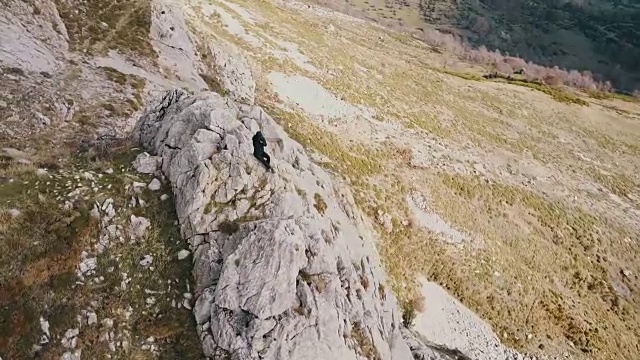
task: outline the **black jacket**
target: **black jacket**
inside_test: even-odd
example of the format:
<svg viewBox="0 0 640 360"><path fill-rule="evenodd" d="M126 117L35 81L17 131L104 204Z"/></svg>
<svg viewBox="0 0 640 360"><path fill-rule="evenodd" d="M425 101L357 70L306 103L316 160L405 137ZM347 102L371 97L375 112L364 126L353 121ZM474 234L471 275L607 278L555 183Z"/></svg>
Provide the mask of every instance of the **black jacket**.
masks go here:
<svg viewBox="0 0 640 360"><path fill-rule="evenodd" d="M252 140L254 149L254 153L260 153L264 152L264 147L268 146L267 145L266 140L260 130L252 137Z"/></svg>

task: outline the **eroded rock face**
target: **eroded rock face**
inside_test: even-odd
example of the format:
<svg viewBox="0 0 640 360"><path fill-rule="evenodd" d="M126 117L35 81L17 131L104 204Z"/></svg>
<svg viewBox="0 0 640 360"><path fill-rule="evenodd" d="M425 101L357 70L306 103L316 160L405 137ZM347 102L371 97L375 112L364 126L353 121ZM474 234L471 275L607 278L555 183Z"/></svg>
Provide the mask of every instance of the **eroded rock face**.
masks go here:
<svg viewBox="0 0 640 360"><path fill-rule="evenodd" d="M194 312L206 355L215 359L230 355L234 359L413 359L411 351L400 335L401 319L393 293L385 288L385 275L374 252L372 231L355 208L351 195L344 187L332 181L326 172L311 162L301 146L289 138L270 116L257 106L240 105L215 93L207 93L191 96L177 89L153 101L136 126L134 135L151 154L162 158L162 172L172 184L182 232L191 245L196 283ZM268 149L276 174L268 173L252 155L251 136L260 128L269 141Z"/></svg>
<svg viewBox="0 0 640 360"><path fill-rule="evenodd" d="M68 48L68 36L64 24L60 18L55 4L49 0L39 0L31 2L8 0L0 8L0 53L0 63L7 66L12 66L31 71L41 71L53 73L64 65L61 60Z"/></svg>

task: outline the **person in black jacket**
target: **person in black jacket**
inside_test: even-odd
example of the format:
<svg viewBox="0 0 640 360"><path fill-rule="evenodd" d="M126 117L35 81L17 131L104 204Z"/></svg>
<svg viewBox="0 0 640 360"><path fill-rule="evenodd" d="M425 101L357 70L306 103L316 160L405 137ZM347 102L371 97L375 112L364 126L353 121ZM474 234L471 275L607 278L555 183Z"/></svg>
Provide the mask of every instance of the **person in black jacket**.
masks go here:
<svg viewBox="0 0 640 360"><path fill-rule="evenodd" d="M254 149L253 154L269 171L273 172L270 163L270 156L263 150L267 145L266 140L263 135L261 131L259 131L253 136L252 140Z"/></svg>

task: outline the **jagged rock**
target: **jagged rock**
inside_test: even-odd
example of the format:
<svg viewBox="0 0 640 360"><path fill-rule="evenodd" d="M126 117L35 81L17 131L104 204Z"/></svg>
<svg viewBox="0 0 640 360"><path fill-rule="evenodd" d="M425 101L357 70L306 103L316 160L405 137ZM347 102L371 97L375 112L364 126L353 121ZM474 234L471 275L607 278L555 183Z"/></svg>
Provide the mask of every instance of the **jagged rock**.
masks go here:
<svg viewBox="0 0 640 360"><path fill-rule="evenodd" d="M68 329L65 333L63 338L61 342L63 346L64 347L72 349L76 347L77 341L77 337L79 334L79 330L77 329Z"/></svg>
<svg viewBox="0 0 640 360"><path fill-rule="evenodd" d="M238 51L227 44L218 43L210 45L209 49L212 55L217 68L216 74L219 74L221 84L229 93L232 99L241 103L252 105L255 103L255 95L256 85L249 65L246 61L243 56L239 55Z"/></svg>
<svg viewBox="0 0 640 360"><path fill-rule="evenodd" d="M393 231L393 225L392 218L389 214L382 212L384 211L379 210L378 213L378 217L377 217L379 222L383 227L386 232L389 233Z"/></svg>
<svg viewBox="0 0 640 360"><path fill-rule="evenodd" d="M240 105L215 93L207 93L191 96L181 90L168 92L152 102L136 125L134 136L150 153L162 158L162 172L173 185L177 212L182 233L193 247L196 284L194 314L198 324L210 324L202 332L204 354L218 359L233 352L234 359L362 359L362 348L372 348L378 359L412 360L411 352L400 333L401 319L395 299L389 291L383 297L379 290L385 287L385 275L375 253L373 230L356 208L348 191L334 192L337 187L325 171L311 162L302 147L296 143L258 106ZM267 138L278 140L270 148L272 163L277 169L277 175L266 172L253 156L251 138L256 128L261 128ZM320 214L298 190L322 197L329 211ZM246 199L250 206L241 206Z"/></svg>
<svg viewBox="0 0 640 360"><path fill-rule="evenodd" d="M92 325L97 323L97 315L95 312L91 311L87 313L87 325Z"/></svg>
<svg viewBox="0 0 640 360"><path fill-rule="evenodd" d="M29 26L32 21L27 14L32 13L29 3L22 2L4 3L0 10L0 61L3 65L15 67L30 71L43 71L52 73L64 65L56 58L68 49L68 37L65 26L61 20L54 2L49 0L38 1L39 16L47 21L38 21L38 26Z"/></svg>
<svg viewBox="0 0 640 360"><path fill-rule="evenodd" d="M143 237L147 229L151 224L148 219L142 217L138 217L134 215L131 215L130 220L130 231L129 233L132 239Z"/></svg>
<svg viewBox="0 0 640 360"><path fill-rule="evenodd" d="M50 327L49 322L42 317L40 317L40 326L43 333L43 335L40 341L40 344L43 344L48 343L50 336L51 338L49 327Z"/></svg>
<svg viewBox="0 0 640 360"><path fill-rule="evenodd" d="M161 158L152 156L145 152L146 153L139 154L133 162L133 166L135 170L141 173L150 174L154 174L157 170L161 162Z"/></svg>
<svg viewBox="0 0 640 360"><path fill-rule="evenodd" d="M12 148L3 148L3 155L4 155L18 162L28 164L32 162L29 159L29 155L22 151Z"/></svg>

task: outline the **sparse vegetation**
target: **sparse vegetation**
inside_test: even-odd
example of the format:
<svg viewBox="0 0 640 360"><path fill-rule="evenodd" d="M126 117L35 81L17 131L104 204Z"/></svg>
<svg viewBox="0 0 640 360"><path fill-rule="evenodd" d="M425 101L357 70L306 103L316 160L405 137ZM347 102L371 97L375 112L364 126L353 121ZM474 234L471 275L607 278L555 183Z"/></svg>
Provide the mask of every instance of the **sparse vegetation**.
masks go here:
<svg viewBox="0 0 640 360"><path fill-rule="evenodd" d="M200 76L207 84L209 88L209 90L213 91L223 96L228 96L229 94L228 90L223 87L217 79L212 76L205 74L201 73Z"/></svg>
<svg viewBox="0 0 640 360"><path fill-rule="evenodd" d="M637 186L633 180L628 176L624 174L614 174L604 173L597 169L593 168L588 171L593 179L606 188L614 194L618 196L623 197L627 196L632 193Z"/></svg>
<svg viewBox="0 0 640 360"><path fill-rule="evenodd" d="M314 206L319 213L324 215L325 212L327 208L327 204L326 203L320 194L316 193L314 195L314 202L315 200Z"/></svg>
<svg viewBox="0 0 640 360"><path fill-rule="evenodd" d="M64 352L59 341L66 331L78 327L77 318L85 310L95 311L98 321L113 319L119 336L128 331L127 339L137 350L119 348L112 352L107 341L100 341L100 324L85 325L78 337L78 347L86 357L94 358L111 352L116 356L150 356L139 348L146 338L153 337L166 356L186 356L195 358L201 355L200 345L190 311L176 309L171 302L172 296L182 302L182 293L186 291L190 275L190 263L176 261L175 253L182 248L177 241L180 237L177 227L173 225L176 215L170 202L162 202L150 193L140 194L147 200L147 208L127 208L129 199L123 190L126 184L137 178L128 168L134 154L115 145L110 153L89 160L85 157L75 158L62 169L49 169L49 175L36 175L34 169L17 172L10 166L0 166L0 234L3 240L0 244L0 313L0 345L2 356L10 358L31 358L35 356L33 344L38 344L42 334L39 317L49 321L50 342L43 345L37 356L52 357ZM117 214L116 226L125 232L129 225L123 222L130 213L147 217L151 223L150 231L135 243L116 244L100 254L94 251L102 228L99 221L89 214L95 200L101 203L108 197L113 199ZM103 189L101 193L87 191L71 207L64 207L60 197L66 197L70 190L89 187L92 181L78 176L91 171L95 185ZM81 282L76 273L83 256L97 256L96 274ZM153 253L153 270L141 269L140 257ZM170 290L165 297L149 295L148 290L164 291L168 285ZM20 216L7 216L9 209L19 209ZM122 288L123 274L128 279L126 288ZM108 168L116 170L111 174L101 173ZM133 316L125 315L129 305ZM150 296L156 299L152 307L149 302Z"/></svg>
<svg viewBox="0 0 640 360"><path fill-rule="evenodd" d="M358 323L352 324L352 325L351 334L357 345L356 350L363 356L369 360L377 360L382 359L370 338L365 332L366 330Z"/></svg>
<svg viewBox="0 0 640 360"><path fill-rule="evenodd" d="M578 209L566 207L519 188L500 184L484 185L480 179L443 175L443 184L466 203L471 202L478 204L479 212L487 215L471 220L467 218L470 213L458 206L443 209L456 224L479 231L488 239L494 236L500 236L497 240L503 259L490 265L501 279L512 279L521 284L517 292L498 290L485 300L470 283L462 280L466 275L459 271L431 275L442 282L462 300L498 327L499 332L509 334L505 341L513 346L522 346L526 343L521 331L509 324L526 324L532 333L546 333L564 337L585 353L599 352L614 341L613 337L626 332L640 317L633 299L624 299L609 284L609 273L615 269L610 259L629 259L635 255L628 254L625 246L618 246L628 232L611 224L602 224L600 220ZM518 219L527 219L527 235L516 235L512 232L502 233L499 226L507 226ZM633 349L619 347L618 352L629 355ZM510 310L494 311L496 302ZM513 298L517 293L518 303L506 301L506 296ZM606 318L609 330L605 330L599 321ZM566 298L580 298L581 302L565 302ZM557 290L556 284L562 284L563 294ZM445 204L452 206L450 198Z"/></svg>
<svg viewBox="0 0 640 360"><path fill-rule="evenodd" d="M149 32L151 24L151 2L147 0L136 1L130 0L115 2L106 2L98 0L56 0L55 3L69 35L72 49L78 51L86 51L91 54L103 55L109 50L117 50L125 54L135 54L153 60L157 57L149 40Z"/></svg>
<svg viewBox="0 0 640 360"><path fill-rule="evenodd" d="M477 74L465 72L457 71L449 69L440 69L440 71L446 74L458 77L466 80L479 81L484 81L485 79L481 76Z"/></svg>
<svg viewBox="0 0 640 360"><path fill-rule="evenodd" d="M390 15L387 8L372 3L357 1L345 5L332 0L314 0L316 2L357 17L373 20L397 31L410 34L422 40L438 52L446 52L457 56L464 61L509 74L522 71L529 80L539 80L550 86L563 85L583 90L609 92L614 90L609 80L618 83L620 88L632 89L638 86L638 77L632 69L635 65L618 56L621 50L611 51L612 45L574 46L574 36L588 42L600 43L613 36L608 30L606 35L596 35L614 23L618 23L614 31L624 38L630 36L624 28L628 23L619 18L624 11L626 20L633 16L635 9L622 7L601 11L600 5L591 4L586 6L549 4L535 5L525 2L516 2L520 11L513 12L511 7L491 1L483 1L479 3L425 0L414 4L398 5L402 10L393 9ZM571 24L585 30L586 36L579 33L569 36L564 32L572 30L566 24ZM590 52L595 49L597 53L607 48L607 55L595 56ZM640 47L636 44L625 49L637 53ZM539 20L546 15L552 16L552 23ZM552 42L548 42L548 32L556 31ZM576 68L593 70L566 70L553 65L563 66L567 69ZM566 55L574 52L585 52L589 55ZM446 26L437 29L433 24L443 24ZM611 66L612 63L625 64L620 67ZM600 72L606 76L594 75L592 71ZM553 23L563 17L561 25ZM513 56L504 51L524 56ZM521 31L524 25L529 31ZM567 61L567 59L578 59L578 61ZM517 24L522 20L527 20L522 24ZM549 61L546 56L557 61Z"/></svg>
<svg viewBox="0 0 640 360"><path fill-rule="evenodd" d="M239 225L237 221L224 221L220 223L218 227L219 229L222 233L230 236L237 232L239 229Z"/></svg>
<svg viewBox="0 0 640 360"><path fill-rule="evenodd" d="M310 274L305 271L299 271L299 279L305 282L309 287L313 286L320 293L324 292L328 283L326 279L324 278L322 274Z"/></svg>
<svg viewBox="0 0 640 360"><path fill-rule="evenodd" d="M403 325L408 328L410 328L414 325L414 321L418 313L425 310L424 305L425 298L421 295L417 295L412 298L404 301L403 301L401 305L402 311L402 315Z"/></svg>
<svg viewBox="0 0 640 360"><path fill-rule="evenodd" d="M542 85L529 82L519 81L509 81L513 84L530 88L537 90L549 95L557 101L562 103L575 104L585 106L589 106L589 103L581 98L566 91L561 89L552 87L547 85Z"/></svg>

